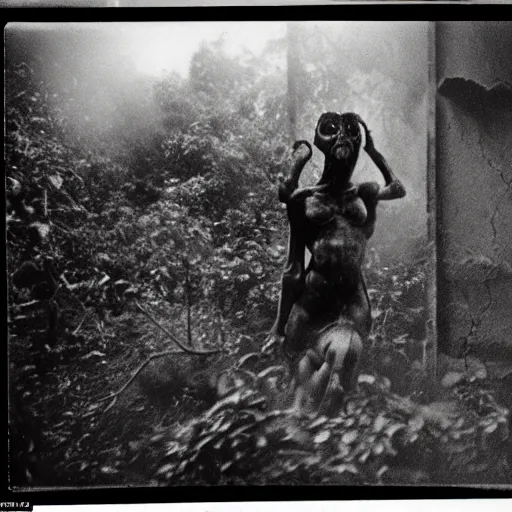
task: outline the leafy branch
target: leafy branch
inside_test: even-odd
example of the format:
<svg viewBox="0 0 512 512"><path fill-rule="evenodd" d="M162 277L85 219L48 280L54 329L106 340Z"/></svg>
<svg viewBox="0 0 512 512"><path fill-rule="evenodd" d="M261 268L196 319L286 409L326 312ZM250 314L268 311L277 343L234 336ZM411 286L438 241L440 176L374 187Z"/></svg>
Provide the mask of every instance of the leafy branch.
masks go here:
<svg viewBox="0 0 512 512"><path fill-rule="evenodd" d="M99 399L98 402L102 402L106 400L112 399L112 401L103 412L105 413L114 406L117 401L117 397L123 392L127 389L137 376L150 362L154 360L165 356L174 354L181 355L185 354L185 352L177 350L167 350L161 352L155 353L151 355L142 363L139 366L132 374L128 380L116 391L104 397Z"/></svg>
<svg viewBox="0 0 512 512"><path fill-rule="evenodd" d="M198 350L188 347L184 344L175 336L167 329L158 322L138 301L134 301L137 307L151 322L161 330L185 352L189 354L196 355L209 355L216 354L222 352L222 349L204 350Z"/></svg>
<svg viewBox="0 0 512 512"><path fill-rule="evenodd" d="M118 396L127 389L141 371L153 360L169 355L181 355L188 354L206 356L216 354L221 352L221 349L207 350L197 350L189 348L178 339L167 329L160 324L139 302L135 300L135 303L137 307L149 320L161 330L183 350L168 350L159 352L149 355L145 361L141 363L137 369L132 374L128 380L116 391L98 400L98 402L102 402L106 400L112 399L112 401L103 412L106 412L115 405Z"/></svg>

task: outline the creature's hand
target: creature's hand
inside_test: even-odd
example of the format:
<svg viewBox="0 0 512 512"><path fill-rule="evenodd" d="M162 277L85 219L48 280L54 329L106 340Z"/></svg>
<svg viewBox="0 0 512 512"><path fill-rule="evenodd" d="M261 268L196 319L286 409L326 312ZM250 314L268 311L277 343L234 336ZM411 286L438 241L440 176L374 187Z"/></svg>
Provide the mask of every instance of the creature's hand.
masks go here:
<svg viewBox="0 0 512 512"><path fill-rule="evenodd" d="M299 140L294 143L293 148L294 153L296 151L300 148L301 151L304 151L305 155L309 158L310 157L312 153L312 149L311 145L308 141L304 140ZM306 154L306 150L307 148L307 152Z"/></svg>
<svg viewBox="0 0 512 512"><path fill-rule="evenodd" d="M274 351L282 346L284 341L284 336L278 334L276 329L272 328L265 339L264 344L262 348L262 353L270 353Z"/></svg>
<svg viewBox="0 0 512 512"><path fill-rule="evenodd" d="M391 195L398 198L404 197L406 195L406 191L404 186L403 185L400 180L396 179L389 185L390 189Z"/></svg>

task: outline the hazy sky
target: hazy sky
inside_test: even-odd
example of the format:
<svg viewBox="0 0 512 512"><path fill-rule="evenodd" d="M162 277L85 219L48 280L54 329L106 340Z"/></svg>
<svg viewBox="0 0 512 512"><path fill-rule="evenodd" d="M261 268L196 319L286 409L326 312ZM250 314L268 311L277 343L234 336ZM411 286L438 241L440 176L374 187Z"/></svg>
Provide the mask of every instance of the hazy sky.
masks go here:
<svg viewBox="0 0 512 512"><path fill-rule="evenodd" d="M124 131L123 120L112 121L117 108L117 96L119 91L138 114L129 118L130 130L139 136L161 128L161 120L148 98L146 86L153 81L140 80L139 72L156 76L165 69L187 75L192 57L204 41L224 40L223 50L233 54L248 51L257 55L274 40L282 38L286 32L286 22L134 22L113 23L95 23L9 24L6 30L26 30L26 37L10 38L14 57L24 58L23 49L34 52L39 60L39 72L51 83L53 78L62 90L77 88L73 92L74 101L66 104L66 115L75 122L74 129L85 137L98 133L113 122L119 124L119 130ZM321 36L321 41L333 42L336 59L326 58L325 63L336 67L325 70L331 93L318 104L318 109L359 112L370 125L376 142L404 182L409 192L404 202L409 208L398 231L394 225L392 233L401 233L401 239L414 237L420 222L424 231L425 207L426 125L425 94L427 82L426 22L305 22L304 41L308 42L312 34ZM374 244L389 245L389 253L396 256L395 241L385 233L397 222L397 216L383 215L380 221L381 228L374 238ZM356 179L381 179L375 167L363 154ZM324 49L318 53L314 36L310 44L305 44L300 51L305 62L323 59ZM301 126L299 136L311 140L319 111L309 113ZM314 80L303 80L299 85L304 97L313 95L317 86ZM310 169L321 169L323 164L320 152L315 152ZM338 73L337 66L343 67L345 57L351 71ZM51 37L41 37L40 31L51 32ZM284 47L280 55L286 68ZM62 109L59 97L55 101L57 108ZM396 205L390 204L385 207L391 211ZM67 30L78 37L68 37ZM61 61L65 66L52 66ZM273 66L271 59L264 65ZM120 66L115 65L118 54ZM129 87L132 82L139 86Z"/></svg>
<svg viewBox="0 0 512 512"><path fill-rule="evenodd" d="M118 23L50 23L12 23L7 26L12 30L27 29L50 30L86 30L90 27L120 37L125 45L125 53L133 62L138 71L150 74L159 74L165 69L169 71L174 70L185 76L187 73L191 58L203 41L213 41L222 36L226 43L226 51L235 54L241 51L248 50L256 54L261 52L269 40L284 34L286 29L285 23L278 22L120 22Z"/></svg>
<svg viewBox="0 0 512 512"><path fill-rule="evenodd" d="M191 58L203 40L216 40L222 35L226 42L226 50L233 53L245 49L257 54L261 52L270 39L284 33L286 26L282 23L250 22L191 22L186 23L137 24L133 32L133 24L130 28L123 26L121 30L129 32L132 43L131 53L135 64L140 71L151 73L158 73L164 68L175 70L186 75Z"/></svg>

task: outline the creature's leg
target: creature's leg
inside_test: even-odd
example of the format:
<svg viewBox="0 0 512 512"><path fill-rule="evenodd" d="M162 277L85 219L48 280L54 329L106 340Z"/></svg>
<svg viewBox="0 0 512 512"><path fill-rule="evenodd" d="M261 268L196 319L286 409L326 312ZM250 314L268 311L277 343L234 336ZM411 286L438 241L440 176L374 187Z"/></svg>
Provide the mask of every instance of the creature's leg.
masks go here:
<svg viewBox="0 0 512 512"><path fill-rule="evenodd" d="M360 360L363 347L363 342L358 332L352 331L351 333L347 332L345 333L344 337L350 336L349 343L349 347L342 366L337 372L339 376L341 386L346 391L351 391L356 388L360 365ZM340 339L338 342L345 346L346 341Z"/></svg>
<svg viewBox="0 0 512 512"><path fill-rule="evenodd" d="M361 274L356 290L347 306L346 313L347 318L353 322L356 329L364 340L367 338L370 332L372 323L370 303L365 282L363 277Z"/></svg>
<svg viewBox="0 0 512 512"><path fill-rule="evenodd" d="M310 350L299 366L299 373L301 386L297 389L295 408L312 409L329 411L334 409L343 392L352 390L356 385L359 366L359 360L362 349L361 337L351 324L333 327L323 334L319 340L315 351Z"/></svg>
<svg viewBox="0 0 512 512"><path fill-rule="evenodd" d="M308 412L308 405L311 401L312 381L313 377L317 371L322 365L322 359L312 350L308 350L304 357L300 360L296 374L296 383L294 407L293 407L296 412Z"/></svg>
<svg viewBox="0 0 512 512"><path fill-rule="evenodd" d="M318 412L324 412L326 403L329 398L327 395L333 384L333 380L337 380L337 374L334 362L335 353L330 353L325 359L319 370L312 376L310 386L310 401L312 408Z"/></svg>

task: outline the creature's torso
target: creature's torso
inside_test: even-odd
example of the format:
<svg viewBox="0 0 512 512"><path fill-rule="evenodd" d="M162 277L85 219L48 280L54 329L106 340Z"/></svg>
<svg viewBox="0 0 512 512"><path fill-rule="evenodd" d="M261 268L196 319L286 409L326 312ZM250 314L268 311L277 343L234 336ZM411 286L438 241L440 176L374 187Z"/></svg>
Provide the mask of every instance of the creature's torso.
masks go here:
<svg viewBox="0 0 512 512"><path fill-rule="evenodd" d="M352 281L358 278L365 254L367 240L373 234L374 221L369 221L367 208L362 198L355 194L347 198L338 199L323 193L316 193L306 199L304 205L304 213L306 221L306 243L312 255L312 267L333 284L343 281Z"/></svg>

